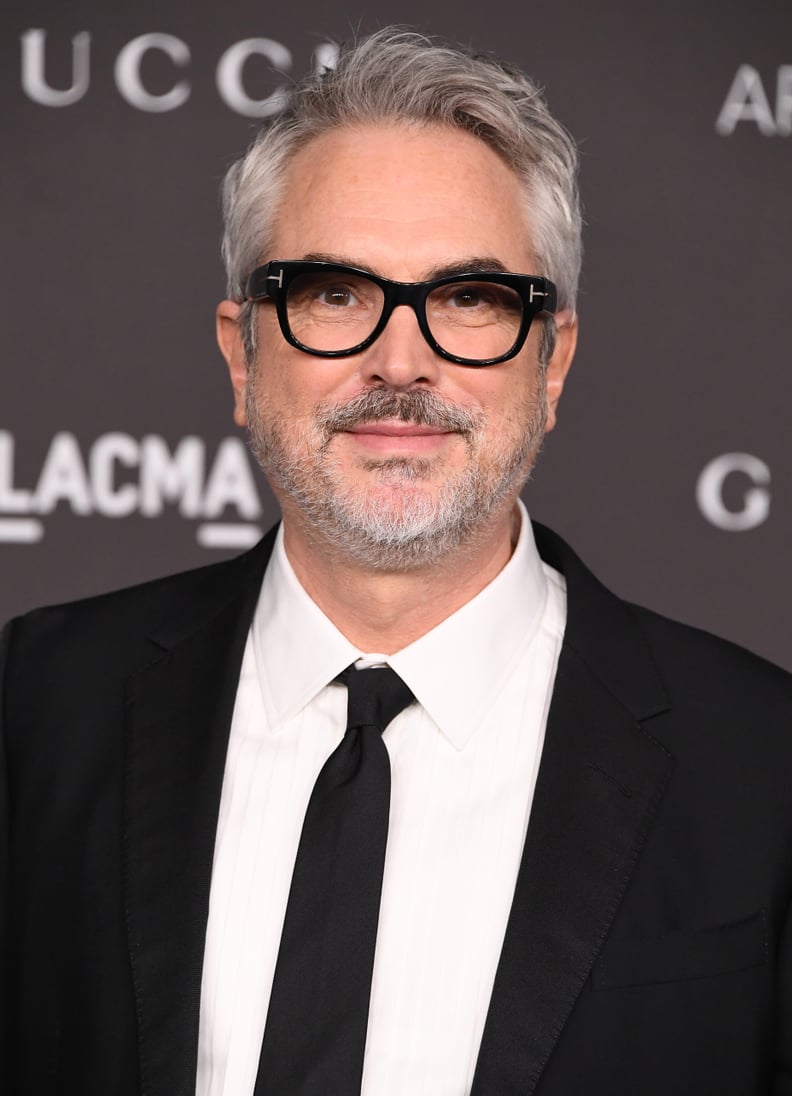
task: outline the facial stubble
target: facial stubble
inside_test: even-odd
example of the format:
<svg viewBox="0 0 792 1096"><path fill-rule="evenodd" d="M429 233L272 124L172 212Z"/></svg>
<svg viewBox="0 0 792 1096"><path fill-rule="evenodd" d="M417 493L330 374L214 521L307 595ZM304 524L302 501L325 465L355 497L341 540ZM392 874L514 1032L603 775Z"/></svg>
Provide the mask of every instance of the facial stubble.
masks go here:
<svg viewBox="0 0 792 1096"><path fill-rule="evenodd" d="M465 408L421 387L400 392L384 386L370 388L343 404L319 403L309 421L287 421L268 406L257 382L256 366L250 368L246 406L251 448L275 490L298 513L305 528L328 548L371 570L406 571L430 566L470 544L483 531L494 512L513 499L529 475L541 447L547 416L545 373L540 369L533 399L522 404L494 438L485 436L486 413ZM383 420L411 422L458 435L467 449L463 467L450 473L434 492L426 487L445 458L395 457L365 459L359 465L371 483L351 483L332 447L339 434L362 425Z"/></svg>

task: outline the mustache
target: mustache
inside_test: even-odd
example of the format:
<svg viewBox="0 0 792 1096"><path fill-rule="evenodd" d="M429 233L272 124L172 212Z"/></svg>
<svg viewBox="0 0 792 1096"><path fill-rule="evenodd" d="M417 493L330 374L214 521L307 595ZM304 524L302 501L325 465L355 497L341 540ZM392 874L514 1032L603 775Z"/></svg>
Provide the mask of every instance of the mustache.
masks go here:
<svg viewBox="0 0 792 1096"><path fill-rule="evenodd" d="M317 414L317 424L328 439L333 433L344 431L367 423L388 420L404 421L468 435L483 425L483 414L462 407L450 401L441 399L436 393L421 388L401 392L383 388L372 388L353 398L344 404L320 407Z"/></svg>

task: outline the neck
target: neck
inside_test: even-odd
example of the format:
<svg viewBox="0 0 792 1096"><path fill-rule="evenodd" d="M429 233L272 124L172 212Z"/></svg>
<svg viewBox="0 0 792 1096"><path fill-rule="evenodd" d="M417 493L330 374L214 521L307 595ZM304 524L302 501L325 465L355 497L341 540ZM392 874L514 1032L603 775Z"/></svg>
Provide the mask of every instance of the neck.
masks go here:
<svg viewBox="0 0 792 1096"><path fill-rule="evenodd" d="M433 564L404 571L375 570L364 566L337 548L305 532L297 522L284 515L284 545L288 559L303 588L338 629L361 651L392 654L418 639L477 595L502 569L510 558L519 533L519 513L516 507L499 515L470 542Z"/></svg>

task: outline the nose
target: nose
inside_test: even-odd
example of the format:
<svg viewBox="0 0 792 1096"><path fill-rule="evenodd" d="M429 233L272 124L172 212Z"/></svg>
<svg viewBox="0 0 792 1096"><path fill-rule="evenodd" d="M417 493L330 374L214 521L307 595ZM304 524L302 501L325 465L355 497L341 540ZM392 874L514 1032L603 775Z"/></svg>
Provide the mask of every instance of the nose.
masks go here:
<svg viewBox="0 0 792 1096"><path fill-rule="evenodd" d="M406 305L396 305L382 333L370 347L361 355L360 366L363 379L370 384L384 384L395 389L405 389L415 385L433 386L438 383L443 361L426 342L421 332L414 309Z"/></svg>

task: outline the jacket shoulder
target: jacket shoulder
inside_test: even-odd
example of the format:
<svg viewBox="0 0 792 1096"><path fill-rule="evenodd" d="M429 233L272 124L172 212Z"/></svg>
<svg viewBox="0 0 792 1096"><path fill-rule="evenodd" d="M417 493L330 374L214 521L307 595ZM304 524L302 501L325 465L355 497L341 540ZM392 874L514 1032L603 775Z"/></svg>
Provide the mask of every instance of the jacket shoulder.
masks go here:
<svg viewBox="0 0 792 1096"><path fill-rule="evenodd" d="M788 735L792 708L792 675L739 645L624 600L603 585L560 536L535 522L534 533L542 558L565 576L567 588L567 623L565 642L636 717L660 711L670 705L725 715L776 711L785 713Z"/></svg>
<svg viewBox="0 0 792 1096"><path fill-rule="evenodd" d="M745 700L749 693L752 704L764 700L765 704L772 700L785 701L792 707L792 674L761 656L731 641L702 629L669 618L645 607L629 603L624 603L637 620L660 671L671 686L684 687L689 694L694 689L711 697L717 695Z"/></svg>
<svg viewBox="0 0 792 1096"><path fill-rule="evenodd" d="M39 608L14 619L6 627L7 657L19 668L30 658L40 666L43 660L59 669L78 660L90 662L99 674L103 665L134 662L152 650L149 639L161 633L189 630L192 624L208 619L236 595L260 582L274 542L275 529L251 550L237 557L84 599Z"/></svg>

